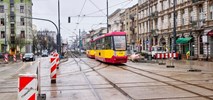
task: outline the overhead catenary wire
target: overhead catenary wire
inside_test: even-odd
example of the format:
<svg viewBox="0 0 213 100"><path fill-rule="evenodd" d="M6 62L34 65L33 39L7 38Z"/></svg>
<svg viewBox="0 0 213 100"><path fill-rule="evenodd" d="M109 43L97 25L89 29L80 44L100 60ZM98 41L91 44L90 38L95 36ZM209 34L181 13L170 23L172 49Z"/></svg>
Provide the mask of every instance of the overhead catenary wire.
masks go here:
<svg viewBox="0 0 213 100"><path fill-rule="evenodd" d="M129 0L126 1L130 1L122 7L119 9L122 9L129 5L132 1L132 0L131 1ZM103 19L101 23L102 23L106 20ZM102 24L100 24L95 27L98 27ZM118 16L114 18L120 17Z"/></svg>
<svg viewBox="0 0 213 100"><path fill-rule="evenodd" d="M84 18L88 16L88 18L90 14L91 15L101 12L104 12L102 11L108 9L106 8L102 8L104 9L97 9L99 10L91 13L85 14L82 16L80 13L78 16L78 20L76 24L76 28L75 26L74 31L78 32L76 31L79 31L77 29L79 25L80 25ZM125 1L118 3L109 7L108 8L109 9L113 7L115 7L124 3L129 2L122 7L123 8L130 4L131 1L132 3L132 0L125 0ZM105 19L104 17L104 20L101 22L102 24ZM79 21L80 17L82 17L81 20L80 19ZM81 12L82 14L83 9ZM91 1L92 0L90 0L90 1ZM96 6L96 8L97 8L97 7ZM95 16L94 17L95 19ZM99 17L99 16L98 15L98 17Z"/></svg>
<svg viewBox="0 0 213 100"><path fill-rule="evenodd" d="M86 4L86 1L88 0L84 0L84 2L79 14L79 16L80 16ZM78 17L77 22L78 23L79 23L80 17ZM77 29L78 25L77 23L75 29Z"/></svg>

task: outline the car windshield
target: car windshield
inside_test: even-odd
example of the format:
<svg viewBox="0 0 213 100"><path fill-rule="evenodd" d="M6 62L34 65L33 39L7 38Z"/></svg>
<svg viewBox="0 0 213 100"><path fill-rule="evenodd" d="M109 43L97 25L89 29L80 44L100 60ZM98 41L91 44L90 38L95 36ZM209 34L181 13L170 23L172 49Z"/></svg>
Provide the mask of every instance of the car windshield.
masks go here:
<svg viewBox="0 0 213 100"><path fill-rule="evenodd" d="M126 50L126 37L124 36L114 36L114 42L115 50Z"/></svg>
<svg viewBox="0 0 213 100"><path fill-rule="evenodd" d="M154 47L153 46L152 51L165 51L163 47Z"/></svg>
<svg viewBox="0 0 213 100"><path fill-rule="evenodd" d="M33 55L31 53L27 53L26 55L25 53L25 57L31 57Z"/></svg>

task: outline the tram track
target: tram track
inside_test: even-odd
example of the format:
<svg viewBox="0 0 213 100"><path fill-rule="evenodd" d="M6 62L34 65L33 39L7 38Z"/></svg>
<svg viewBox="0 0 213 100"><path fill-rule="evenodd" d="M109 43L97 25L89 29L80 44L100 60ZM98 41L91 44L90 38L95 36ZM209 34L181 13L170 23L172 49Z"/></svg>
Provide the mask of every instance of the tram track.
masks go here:
<svg viewBox="0 0 213 100"><path fill-rule="evenodd" d="M126 68L125 69L124 66L118 66L117 68L123 69L123 70L131 72L140 76L142 76L156 81L159 82L163 83L169 86L171 86L175 88L180 89L187 92L194 94L200 97L207 98L205 99L213 100L213 98L209 97L210 96L203 95L199 93L192 91L188 89L183 88L178 86L166 81L163 81L159 79L143 74ZM184 81L169 77L170 76L167 76L159 74L153 72L138 68L130 66L125 65L125 68L126 67L127 67L137 70L144 72L146 72L150 74L166 78L173 80L176 82L181 82L187 85L189 85L197 87L211 91L213 91L213 89L208 88L201 86L200 86L196 84L194 84ZM166 98L161 98L164 99L168 99Z"/></svg>
<svg viewBox="0 0 213 100"><path fill-rule="evenodd" d="M94 68L89 64L80 58L79 57L80 61L81 61L92 69L92 71L97 73L99 75L112 86L114 87L112 88L114 88L124 95L125 96L130 100L136 100L132 97L120 87L115 83L111 81L106 77L99 72L98 71L98 70ZM107 66L109 66L108 64ZM75 56L75 55L74 54L74 56ZM77 57L77 56L76 55L76 57ZM102 64L103 64L103 63L102 62Z"/></svg>
<svg viewBox="0 0 213 100"><path fill-rule="evenodd" d="M177 85L188 85L203 89L210 91L213 91L213 89L202 86L198 85L200 84L194 84L189 82L191 81L185 81L177 79L167 76L159 74L146 70L130 66L125 65L125 69L123 65L118 65L117 67L115 64L116 68L121 68L119 69L125 70L138 75L154 80L161 83L166 84L161 86L170 86L187 92L196 95L195 97L201 97L206 99L213 100L212 96L213 96L213 95L203 95L202 93L196 92L189 89L184 88ZM167 78L172 80L174 81L164 81L147 75L140 73L142 72L140 71L144 72L154 75L158 76L159 78L159 76L165 78ZM127 93L122 93L123 91L121 88L127 88L131 87L131 86L121 87L123 86L119 87L117 87L119 86L115 84L120 84L118 83L112 83L108 82L111 84L116 86L112 86L119 89L118 90L120 91L120 88L122 92L121 92L122 94L127 95L132 99L134 98L130 97ZM169 99L167 98L153 98L153 100L160 99ZM183 84L175 84L171 82L179 82ZM91 66L88 63L82 60L83 62L89 66ZM197 81L208 81L206 80L194 80ZM95 71L95 72L100 73L94 69L92 70ZM131 68L135 70L128 69L127 68ZM132 86L134 87L141 87L139 86ZM176 98L180 98L178 97L173 97ZM185 98L189 98L191 97L187 97ZM108 64L107 64L105 65L110 65ZM136 70L138 71L133 71ZM138 72L139 70L140 72ZM123 84L125 84L124 82Z"/></svg>
<svg viewBox="0 0 213 100"><path fill-rule="evenodd" d="M89 86L89 87L91 90L93 94L97 100L102 100L100 96L93 86L93 85L90 81L86 75L86 73L82 71L81 65L79 63L75 58L77 58L77 56L75 56L75 55L71 53L70 56L74 58L72 59L78 64L76 65L80 68L79 69L84 77L84 78L87 82ZM81 61L81 60L79 57L80 61Z"/></svg>

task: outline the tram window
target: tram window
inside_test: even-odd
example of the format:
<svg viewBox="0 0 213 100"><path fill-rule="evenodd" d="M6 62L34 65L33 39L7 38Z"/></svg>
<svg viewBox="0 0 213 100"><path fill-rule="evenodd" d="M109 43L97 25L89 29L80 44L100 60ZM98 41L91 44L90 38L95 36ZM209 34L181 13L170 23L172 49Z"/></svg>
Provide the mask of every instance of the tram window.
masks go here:
<svg viewBox="0 0 213 100"><path fill-rule="evenodd" d="M97 50L101 50L102 48L102 43L100 38L99 40L97 40L96 44L96 48Z"/></svg>
<svg viewBox="0 0 213 100"><path fill-rule="evenodd" d="M111 37L105 37L105 43L104 41L105 49L111 49Z"/></svg>
<svg viewBox="0 0 213 100"><path fill-rule="evenodd" d="M125 36L114 36L114 42L115 50L126 50L126 41Z"/></svg>

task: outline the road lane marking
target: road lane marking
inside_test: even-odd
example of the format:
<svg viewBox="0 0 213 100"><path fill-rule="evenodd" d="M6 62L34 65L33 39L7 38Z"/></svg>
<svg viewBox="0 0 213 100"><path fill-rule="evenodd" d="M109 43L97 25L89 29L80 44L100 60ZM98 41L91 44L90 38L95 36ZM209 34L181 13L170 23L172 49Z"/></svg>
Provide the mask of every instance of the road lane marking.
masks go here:
<svg viewBox="0 0 213 100"><path fill-rule="evenodd" d="M21 67L16 71L16 75L18 72L21 72L19 71L26 67L27 63L23 63L23 65L21 65ZM31 62L29 63L30 65L31 66L37 63L39 61L34 61L36 62Z"/></svg>

